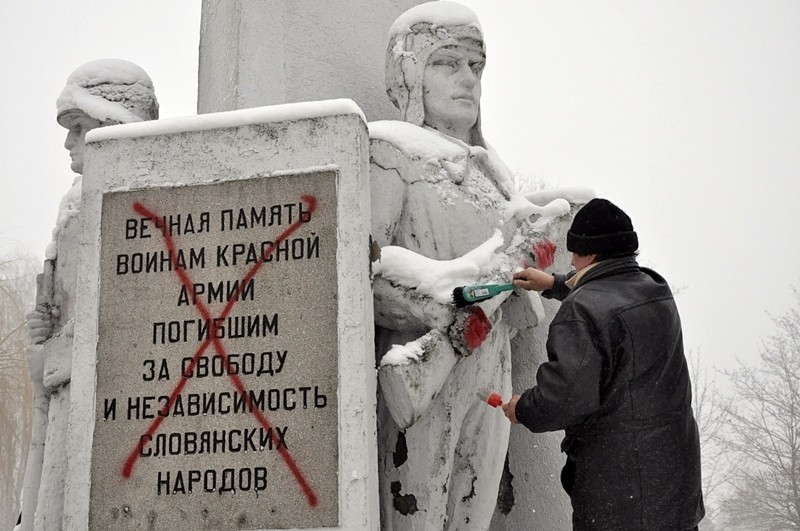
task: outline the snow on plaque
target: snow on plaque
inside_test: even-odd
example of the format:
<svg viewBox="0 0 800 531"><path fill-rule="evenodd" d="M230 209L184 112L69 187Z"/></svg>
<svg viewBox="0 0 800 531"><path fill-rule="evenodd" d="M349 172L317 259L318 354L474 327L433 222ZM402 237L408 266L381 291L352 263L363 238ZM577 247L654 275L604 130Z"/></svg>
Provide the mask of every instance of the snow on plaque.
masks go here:
<svg viewBox="0 0 800 531"><path fill-rule="evenodd" d="M322 171L179 187L110 192L102 197L101 250L95 429L92 450L90 528L225 529L337 527L338 523L338 484L337 361L336 172Z"/></svg>

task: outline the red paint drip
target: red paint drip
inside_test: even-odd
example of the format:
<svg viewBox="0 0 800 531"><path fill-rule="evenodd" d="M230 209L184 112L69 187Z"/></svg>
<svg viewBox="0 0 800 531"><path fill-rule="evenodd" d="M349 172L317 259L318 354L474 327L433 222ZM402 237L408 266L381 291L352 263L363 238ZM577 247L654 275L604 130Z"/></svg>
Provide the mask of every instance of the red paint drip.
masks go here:
<svg viewBox="0 0 800 531"><path fill-rule="evenodd" d="M286 447L278 444L280 442L271 424L263 413L254 407L246 388L237 374L231 374L228 355L220 340L216 337L215 322L208 309L201 301L196 301L196 307L201 316L210 323L209 338L204 341L195 353L192 360L179 382L170 394L168 402L150 425L126 460L122 472L124 478L129 478L145 444L145 438L150 441L187 383L188 379L199 359L212 343L217 356L222 358L234 386L245 399L249 408L261 425L271 434L280 454L304 493L311 507L318 506L318 498L291 454ZM281 233L269 247L264 251L260 261L253 265L217 319L225 319L230 314L242 291L281 242L285 240L309 219L298 220ZM186 270L177 267L177 257L175 243L165 226L161 226L165 244L173 262L173 269L182 285L191 291L193 284ZM137 201L133 206L134 212L157 223L158 215ZM308 206L309 217L315 210L318 202L314 196L304 195L300 197Z"/></svg>
<svg viewBox="0 0 800 531"><path fill-rule="evenodd" d="M483 310L478 306L471 307L471 313L467 318L465 324L465 338L467 345L470 350L474 350L480 346L488 336L491 327L491 323L486 316Z"/></svg>
<svg viewBox="0 0 800 531"><path fill-rule="evenodd" d="M533 244L532 249L535 260L535 267L541 270L546 269L552 265L554 261L554 254L557 248L556 244L547 239L545 239Z"/></svg>

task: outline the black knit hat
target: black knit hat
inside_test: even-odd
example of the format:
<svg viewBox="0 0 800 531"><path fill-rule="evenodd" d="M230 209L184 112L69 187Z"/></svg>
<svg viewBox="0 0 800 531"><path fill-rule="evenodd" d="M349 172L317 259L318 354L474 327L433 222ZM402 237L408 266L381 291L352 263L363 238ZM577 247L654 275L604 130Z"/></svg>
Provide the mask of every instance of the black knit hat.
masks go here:
<svg viewBox="0 0 800 531"><path fill-rule="evenodd" d="M619 257L633 255L638 248L638 239L629 216L617 206L605 199L595 198L590 201L577 212L567 236L567 249L571 252L581 255L597 254L606 257Z"/></svg>

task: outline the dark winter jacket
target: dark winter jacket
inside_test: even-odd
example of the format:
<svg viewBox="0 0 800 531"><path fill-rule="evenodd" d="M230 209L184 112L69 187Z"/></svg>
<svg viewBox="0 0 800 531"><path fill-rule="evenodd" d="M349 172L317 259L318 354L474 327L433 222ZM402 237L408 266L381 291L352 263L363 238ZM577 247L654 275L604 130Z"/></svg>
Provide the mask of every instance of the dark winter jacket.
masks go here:
<svg viewBox="0 0 800 531"><path fill-rule="evenodd" d="M698 431L691 408L691 387L683 349L681 323L671 291L663 278L655 272L639 266L633 257L602 261L588 271L571 293L564 286L564 277L557 277L553 292L544 294L564 299L550 327L547 348L549 361L539 366L536 386L523 394L515 408L518 420L534 432L567 430L562 446L569 459L561 478L573 504L573 524L575 530L660 530L679 531L693 528L703 518Z"/></svg>

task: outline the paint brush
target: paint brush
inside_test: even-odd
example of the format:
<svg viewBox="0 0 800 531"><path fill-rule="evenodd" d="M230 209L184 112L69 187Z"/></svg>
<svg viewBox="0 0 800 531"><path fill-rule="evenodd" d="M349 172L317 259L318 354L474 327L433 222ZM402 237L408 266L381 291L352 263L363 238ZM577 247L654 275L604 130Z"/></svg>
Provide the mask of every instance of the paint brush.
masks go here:
<svg viewBox="0 0 800 531"><path fill-rule="evenodd" d="M455 305L459 307L464 307L493 297L505 291L514 289L514 286L511 282L506 284L495 284L477 285L461 287L456 287L453 291L452 299Z"/></svg>
<svg viewBox="0 0 800 531"><path fill-rule="evenodd" d="M503 404L503 400L500 394L496 392L483 392L485 393L478 392L476 394L479 399L484 402L485 402L495 409Z"/></svg>

